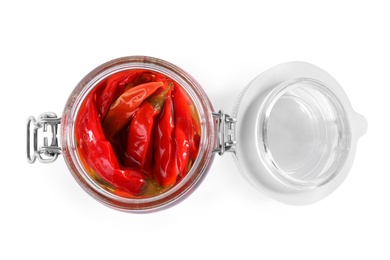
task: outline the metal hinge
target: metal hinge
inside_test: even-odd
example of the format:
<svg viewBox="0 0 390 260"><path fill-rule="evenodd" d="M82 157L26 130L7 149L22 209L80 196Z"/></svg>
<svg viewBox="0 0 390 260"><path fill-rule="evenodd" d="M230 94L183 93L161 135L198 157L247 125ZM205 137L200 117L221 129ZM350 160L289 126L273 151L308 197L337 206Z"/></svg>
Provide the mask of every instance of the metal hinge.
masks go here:
<svg viewBox="0 0 390 260"><path fill-rule="evenodd" d="M58 141L57 134L58 126L61 122L61 118L58 118L55 113L49 112L41 115L36 119L33 117L29 117L27 120L27 161L30 163L34 163L37 159L43 163L50 163L55 161L58 157L58 155L62 153L62 149L58 145ZM48 125L50 126L52 135L51 140L51 144L49 145L47 136L43 138L43 145L38 147L38 130L42 128L42 132L47 132ZM33 139L31 140L31 136L31 132L33 132ZM31 141L33 142L33 147L31 150Z"/></svg>
<svg viewBox="0 0 390 260"><path fill-rule="evenodd" d="M221 109L218 113L213 112L213 115L216 120L216 123L218 135L218 140L217 147L212 151L214 152L218 152L219 155L222 155L226 152L230 152L234 151L234 147L236 143L235 138L234 132L235 128L234 127L237 120L234 118L226 114L225 115Z"/></svg>

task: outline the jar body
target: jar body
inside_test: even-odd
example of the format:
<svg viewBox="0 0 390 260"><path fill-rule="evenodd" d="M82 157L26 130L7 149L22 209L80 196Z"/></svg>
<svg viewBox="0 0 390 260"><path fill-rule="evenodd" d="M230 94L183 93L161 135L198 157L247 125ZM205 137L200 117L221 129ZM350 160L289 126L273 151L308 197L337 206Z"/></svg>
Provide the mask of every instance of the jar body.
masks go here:
<svg viewBox="0 0 390 260"><path fill-rule="evenodd" d="M212 114L213 108L207 96L201 87L188 73L176 66L165 61L159 59L143 56L129 56L110 61L96 68L83 78L73 91L67 102L62 115L61 130L61 137L63 153L66 163L73 176L83 189L89 193L95 199L110 207L121 210L139 212L150 211L162 209L175 204L188 196L203 180L214 157L213 151L217 142L214 120ZM86 170L77 151L77 141L75 137L76 119L84 100L95 88L101 81L114 74L126 70L145 70L161 74L177 82L190 98L194 106L199 119L200 131L200 137L198 155L187 175L171 188L157 196L130 198L116 195L100 186L90 175Z"/></svg>

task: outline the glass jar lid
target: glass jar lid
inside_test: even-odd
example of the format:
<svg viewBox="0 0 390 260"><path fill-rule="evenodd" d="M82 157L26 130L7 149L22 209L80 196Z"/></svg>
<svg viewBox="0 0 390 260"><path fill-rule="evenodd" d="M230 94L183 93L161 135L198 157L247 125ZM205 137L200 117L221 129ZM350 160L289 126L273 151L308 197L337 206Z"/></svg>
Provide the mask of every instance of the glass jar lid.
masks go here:
<svg viewBox="0 0 390 260"><path fill-rule="evenodd" d="M237 121L234 128L235 146L233 150L241 173L250 184L274 199L289 204L309 204L324 198L336 189L346 177L351 167L356 149L357 140L366 130L367 126L366 119L354 112L346 95L336 80L323 70L310 64L301 62L289 62L274 67L256 77L244 90L238 100L232 115Z"/></svg>

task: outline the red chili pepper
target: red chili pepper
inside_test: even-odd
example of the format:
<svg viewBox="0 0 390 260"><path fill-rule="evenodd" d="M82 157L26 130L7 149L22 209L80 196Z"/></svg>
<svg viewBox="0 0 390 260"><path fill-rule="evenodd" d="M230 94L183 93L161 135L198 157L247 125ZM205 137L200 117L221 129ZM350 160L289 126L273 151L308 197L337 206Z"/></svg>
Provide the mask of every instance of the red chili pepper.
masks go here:
<svg viewBox="0 0 390 260"><path fill-rule="evenodd" d="M84 106L81 110L76 123L77 125L76 134L78 141L79 150L84 158L82 159L88 164L87 166L102 180L108 183L118 191L122 191L134 196L140 195L145 191L147 184L144 174L137 170L131 169L121 169L119 163L112 147L105 137L100 122L95 102L92 95L85 102Z"/></svg>
<svg viewBox="0 0 390 260"><path fill-rule="evenodd" d="M152 82L148 83L145 83L129 89L122 94L111 106L108 112L106 117L103 122L103 128L107 138L111 139L116 133L130 121L131 117L137 109L142 102L152 94L159 88L163 86L163 82Z"/></svg>
<svg viewBox="0 0 390 260"><path fill-rule="evenodd" d="M163 82L165 85L167 82L167 78L163 75L155 72L149 71L139 71L139 75L134 81L134 86L141 84L152 82Z"/></svg>
<svg viewBox="0 0 390 260"><path fill-rule="evenodd" d="M188 166L190 162L191 156L191 150L193 146L194 142L194 127L193 127L191 114L189 108L189 104L187 96L184 92L180 87L176 86L173 93L173 103L175 111L175 129L174 134L176 142L177 148L177 159L180 176L183 177L185 176L188 170Z"/></svg>
<svg viewBox="0 0 390 260"><path fill-rule="evenodd" d="M188 107L190 111L193 128L193 141L191 147L191 159L194 160L196 159L198 152L200 141L200 132L201 134L200 125L200 121L195 108L193 104L191 102L188 106Z"/></svg>
<svg viewBox="0 0 390 260"><path fill-rule="evenodd" d="M173 107L171 95L171 92L169 92L165 102L158 122L157 123L155 131L154 150L154 155L153 176L158 184L164 187L172 186L176 181L178 175L178 171L176 155L176 146L174 138L173 140L174 122Z"/></svg>
<svg viewBox="0 0 390 260"><path fill-rule="evenodd" d="M152 159L153 141L155 122L156 117L159 115L165 101L168 93L174 85L170 83L161 93L151 96L143 103L135 114L130 124L128 134L127 145L124 164L125 166L136 167L146 172L150 172L150 168Z"/></svg>
<svg viewBox="0 0 390 260"><path fill-rule="evenodd" d="M126 86L130 83L140 74L136 71L123 71L110 76L107 80L100 93L96 91L96 104L101 121L103 120L107 113L113 101L117 99L121 94L124 90Z"/></svg>

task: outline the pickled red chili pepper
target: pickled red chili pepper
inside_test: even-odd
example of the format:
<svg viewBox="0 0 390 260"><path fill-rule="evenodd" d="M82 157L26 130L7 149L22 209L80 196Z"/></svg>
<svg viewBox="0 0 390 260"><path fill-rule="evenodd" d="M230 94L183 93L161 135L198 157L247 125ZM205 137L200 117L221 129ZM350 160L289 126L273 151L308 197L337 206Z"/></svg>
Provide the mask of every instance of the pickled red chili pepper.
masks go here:
<svg viewBox="0 0 390 260"><path fill-rule="evenodd" d="M200 141L200 122L195 108L193 104L189 104L188 107L190 111L192 124L193 128L193 141L191 147L191 159L194 160L196 159L198 152Z"/></svg>
<svg viewBox="0 0 390 260"><path fill-rule="evenodd" d="M78 143L79 147L88 166L92 172L105 182L109 183L114 188L119 191L123 191L131 195L136 196L142 194L145 189L147 182L143 173L134 169L121 169L111 144L105 138L100 122L97 109L93 97L89 97L86 101L81 114L77 120L78 127L76 133L79 139Z"/></svg>
<svg viewBox="0 0 390 260"><path fill-rule="evenodd" d="M134 167L144 170L148 171L147 167L149 167L151 162L152 150L153 129L155 118L159 113L159 110L155 110L150 104L146 102L141 105L139 109L135 114L133 118L128 132L128 136L126 149L124 163L125 166Z"/></svg>
<svg viewBox="0 0 390 260"><path fill-rule="evenodd" d="M124 165L129 166L136 167L147 172L150 172L150 167L152 159L153 140L155 121L160 112L167 97L168 92L172 89L174 83L170 82L166 88L158 94L156 94L150 97L143 103L135 114L131 122L128 133L128 138Z"/></svg>
<svg viewBox="0 0 390 260"><path fill-rule="evenodd" d="M173 94L173 102L175 114L174 118L175 122L175 127L174 136L176 141L177 149L177 160L179 172L181 177L185 176L188 170L188 166L190 162L191 158L191 150L193 146L194 140L194 131L193 127L192 120L189 108L189 102L186 95L181 88L175 87Z"/></svg>
<svg viewBox="0 0 390 260"><path fill-rule="evenodd" d="M118 131L128 123L131 117L137 109L142 102L152 94L159 88L163 86L163 82L151 82L143 84L128 89L122 94L117 99L111 106L103 122L103 128L106 135L109 138L113 137Z"/></svg>
<svg viewBox="0 0 390 260"><path fill-rule="evenodd" d="M154 140L154 157L153 176L157 183L164 187L172 186L176 181L178 174L177 160L176 153L176 146L173 134L174 130L174 122L173 107L171 95L171 91L167 97L165 102L158 122L156 126Z"/></svg>
<svg viewBox="0 0 390 260"><path fill-rule="evenodd" d="M143 71L139 76L134 82L135 85L151 82L163 82L165 86L166 84L166 77L161 74L156 73L148 71Z"/></svg>
<svg viewBox="0 0 390 260"><path fill-rule="evenodd" d="M98 110L99 117L103 120L107 113L113 101L117 99L121 95L124 90L126 86L134 80L138 74L136 71L123 71L125 72L120 72L109 77L101 92L96 94L96 106Z"/></svg>

